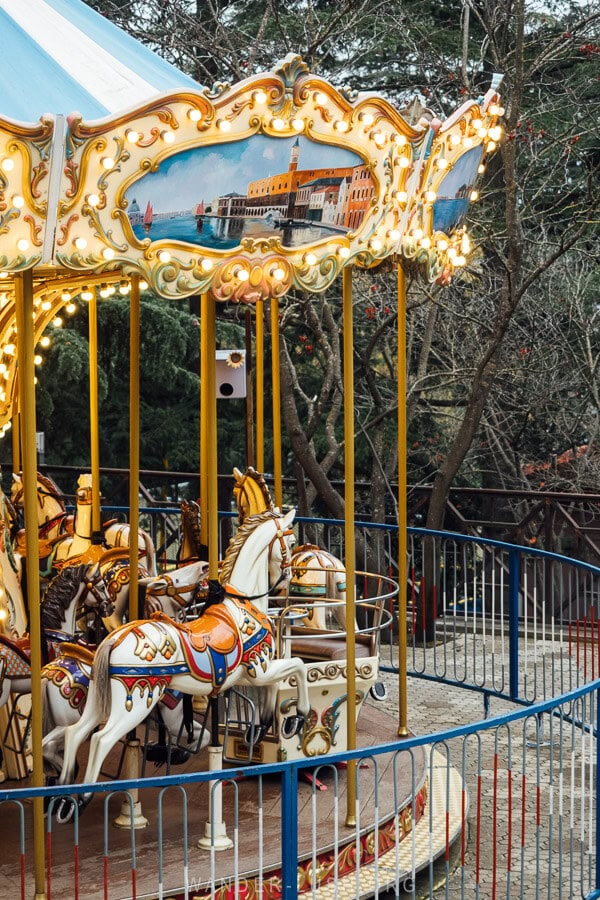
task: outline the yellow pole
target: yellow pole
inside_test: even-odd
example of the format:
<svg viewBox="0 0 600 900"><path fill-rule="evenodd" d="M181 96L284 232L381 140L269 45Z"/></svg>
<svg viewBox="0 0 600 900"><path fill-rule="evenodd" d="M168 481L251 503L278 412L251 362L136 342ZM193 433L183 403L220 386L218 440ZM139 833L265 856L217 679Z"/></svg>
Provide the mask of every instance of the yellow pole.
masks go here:
<svg viewBox="0 0 600 900"><path fill-rule="evenodd" d="M138 532L139 524L139 488L140 442L139 406L140 398L139 373L140 327L140 299L139 276L134 274L131 279L130 304L130 443L129 450L130 458L129 465L130 473L129 477L130 571L129 622L137 618L139 542Z"/></svg>
<svg viewBox="0 0 600 900"><path fill-rule="evenodd" d="M256 459L257 471L263 474L265 470L264 459L264 306L262 300L257 300L256 307L255 340L256 402Z"/></svg>
<svg viewBox="0 0 600 900"><path fill-rule="evenodd" d="M97 302L96 289L92 287L92 298L89 302L89 395L90 411L90 447L92 486L92 536L100 536L101 532L100 497L99 426L98 421L99 406L98 393L98 342L97 319Z"/></svg>
<svg viewBox="0 0 600 900"><path fill-rule="evenodd" d="M209 401L209 334L210 330L208 322L209 316L209 294L202 294L200 302L200 449L200 493L201 523L201 543L205 546L209 546L208 530L208 457L209 425L210 421L208 405Z"/></svg>
<svg viewBox="0 0 600 900"><path fill-rule="evenodd" d="M35 403L34 366L33 275L30 269L15 277L15 296L19 373L19 404L22 422L22 449L25 527L27 552L26 559L26 571L28 592L31 663L31 703L32 707L31 732L33 763L33 787L39 787L44 785L42 750L41 646L38 526L36 509L37 503L36 407ZM35 886L35 900L42 900L46 897L45 888L45 854L43 798L33 799L34 874Z"/></svg>
<svg viewBox="0 0 600 900"><path fill-rule="evenodd" d="M281 423L280 357L279 352L280 345L279 322L279 303L277 298L273 297L270 302L271 322L272 388L273 432L273 463L274 485L275 505L281 509L283 505L282 494L282 446Z"/></svg>
<svg viewBox="0 0 600 900"><path fill-rule="evenodd" d="M408 712L407 687L407 599L406 591L407 583L407 456L406 387L406 280L403 266L399 262L398 267L397 300L397 388L398 410L398 542L399 594L398 598L399 634L398 664L399 668L399 722L398 735L403 737L409 734L407 723Z"/></svg>
<svg viewBox="0 0 600 900"><path fill-rule="evenodd" d="M206 421L212 424L207 430L207 493L209 568L209 579L218 579L219 544L218 539L218 498L217 427L216 372L216 312L215 301L212 296L207 295L207 319L206 323L208 351L207 356L208 393L206 410L207 414Z"/></svg>
<svg viewBox="0 0 600 900"><path fill-rule="evenodd" d="M20 421L20 415L18 410L13 413L12 420L12 469L13 473L18 474L21 468L21 457L20 430L21 426Z"/></svg>
<svg viewBox="0 0 600 900"><path fill-rule="evenodd" d="M345 488L345 539L347 650L347 749L356 749L356 672L355 659L356 655L354 622L355 618L354 600L355 596L355 498L354 494L355 474L354 439L354 388L353 341L352 266L343 270L342 276L344 380L344 466ZM356 823L356 762L352 761L348 764L347 775L347 805L346 824L353 827Z"/></svg>

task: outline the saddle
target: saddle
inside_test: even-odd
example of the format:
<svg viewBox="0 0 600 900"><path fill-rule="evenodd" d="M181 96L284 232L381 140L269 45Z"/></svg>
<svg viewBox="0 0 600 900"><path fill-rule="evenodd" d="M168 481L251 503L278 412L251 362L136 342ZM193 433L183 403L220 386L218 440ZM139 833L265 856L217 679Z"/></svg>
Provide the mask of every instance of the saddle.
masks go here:
<svg viewBox="0 0 600 900"><path fill-rule="evenodd" d="M151 619L161 621L181 631L194 649L199 652L204 652L209 648L222 655L226 655L234 649L238 641L238 629L234 618L226 607L216 603L206 611L201 617L190 623L177 623L160 611L153 613Z"/></svg>
<svg viewBox="0 0 600 900"><path fill-rule="evenodd" d="M0 636L0 645L5 645L8 649L13 651L22 661L30 665L30 658L31 652L29 635L16 639L11 638L4 634Z"/></svg>
<svg viewBox="0 0 600 900"><path fill-rule="evenodd" d="M62 642L55 658L55 662L62 656L70 658L81 664L89 666L93 664L95 650L96 646L89 647L85 645L71 642Z"/></svg>

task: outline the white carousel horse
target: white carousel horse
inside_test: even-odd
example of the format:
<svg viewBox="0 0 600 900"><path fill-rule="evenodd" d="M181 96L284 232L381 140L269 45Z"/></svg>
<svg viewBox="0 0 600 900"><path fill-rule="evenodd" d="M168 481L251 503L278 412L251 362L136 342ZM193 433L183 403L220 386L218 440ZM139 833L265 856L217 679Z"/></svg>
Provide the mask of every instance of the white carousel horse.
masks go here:
<svg viewBox="0 0 600 900"><path fill-rule="evenodd" d="M275 659L276 643L272 625L267 616L269 588L268 555L276 556L283 577L289 565L289 548L293 539L291 526L295 513L293 509L283 518L270 511L251 518L231 541L224 562L220 583L225 585L224 600L210 606L200 618L188 626L178 625L159 615L150 620L129 623L107 637L97 651L87 704L80 722L66 730L64 763L59 780L60 785L72 782L78 747L103 720L106 724L92 736L84 783L95 783L107 753L114 744L138 725L158 702L167 688L179 690L197 696L211 697L235 685L261 687L268 696L261 710L261 724L267 727L272 721L277 691L282 679L294 675L297 688L296 714L285 719L281 730L288 736L299 733L310 710L305 666L300 659ZM80 804L88 803L91 795L84 795Z"/></svg>
<svg viewBox="0 0 600 900"><path fill-rule="evenodd" d="M47 476L37 473L38 523L40 546L40 558L47 560L43 574L48 574L55 563L81 556L92 545L92 478L90 474L79 475L76 499L76 511L74 517L67 513L62 493L56 484ZM129 546L130 525L110 522L103 529L103 541L106 546L127 550ZM149 534L140 529L138 533L140 560L150 575L156 575L156 552ZM12 501L16 507L23 507L23 484L20 476L13 473ZM17 537L17 548L24 553L24 535L21 531Z"/></svg>
<svg viewBox="0 0 600 900"><path fill-rule="evenodd" d="M53 656L59 644L72 638L78 631L78 619L89 610L102 617L110 615L112 608L109 596L98 566L93 564L67 568L52 580L41 601L40 612L42 631L48 647L49 656ZM17 641L0 634L0 707L6 703L10 693L29 693L31 685L31 672L28 636Z"/></svg>
<svg viewBox="0 0 600 900"><path fill-rule="evenodd" d="M19 638L27 632L27 614L21 586L21 581L23 570L23 559L21 555L13 550L11 536L13 526L16 522L16 514L9 500L0 488L0 571L2 582L0 589L0 630L10 637Z"/></svg>
<svg viewBox="0 0 600 900"><path fill-rule="evenodd" d="M66 643L60 647L54 660L42 668L43 734L42 750L45 762L60 772L63 760L63 745L65 729L79 720L86 703L94 658L93 650L80 644ZM142 618L148 618L157 611L176 621L185 622L187 609L206 593L207 563L199 562L162 576L145 578L140 581L143 597ZM161 717L172 740L177 741L182 727L182 697L160 704ZM109 632L122 625L127 605L127 591L120 590L115 596L121 608L102 618L103 623ZM198 737L196 724L191 722L187 738L188 744L194 744ZM110 597L110 582L106 591Z"/></svg>
<svg viewBox="0 0 600 900"><path fill-rule="evenodd" d="M311 544L305 544L294 549L292 556L291 576L288 589L289 596L303 599L307 602L308 614L301 623L315 629L326 630L328 626L327 619L328 603L340 629L346 631L346 573L344 563L328 551ZM233 492L237 505L240 524L244 522L247 515L255 514L267 509L274 510L274 504L264 477L252 467L248 467L243 475L239 469L233 468L234 482Z"/></svg>

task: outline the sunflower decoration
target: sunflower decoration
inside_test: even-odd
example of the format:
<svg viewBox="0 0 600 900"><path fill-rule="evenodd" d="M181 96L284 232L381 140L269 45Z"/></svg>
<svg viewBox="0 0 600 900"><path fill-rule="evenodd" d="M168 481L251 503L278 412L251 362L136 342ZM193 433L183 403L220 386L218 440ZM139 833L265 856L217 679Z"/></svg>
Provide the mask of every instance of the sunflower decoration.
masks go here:
<svg viewBox="0 0 600 900"><path fill-rule="evenodd" d="M238 369L243 365L244 361L244 356L243 352L238 350L234 350L229 353L226 360L226 365L234 369Z"/></svg>

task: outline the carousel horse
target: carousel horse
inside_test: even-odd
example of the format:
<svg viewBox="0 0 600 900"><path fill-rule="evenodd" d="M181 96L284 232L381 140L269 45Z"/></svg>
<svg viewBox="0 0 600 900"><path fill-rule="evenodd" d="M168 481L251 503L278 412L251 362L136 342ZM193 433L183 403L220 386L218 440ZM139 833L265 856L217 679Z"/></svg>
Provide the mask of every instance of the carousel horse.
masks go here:
<svg viewBox="0 0 600 900"><path fill-rule="evenodd" d="M49 477L37 473L38 524L40 545L40 558L46 560L42 574L48 576L55 563L81 556L92 544L92 479L90 474L83 474L79 477L76 498L76 511L74 517L67 513L62 493L56 484ZM103 543L109 548L116 548L127 552L129 545L130 525L108 522L103 527ZM138 535L141 561L150 575L157 575L155 548L149 535L140 528ZM20 475L14 474L11 499L17 509L23 505L23 484ZM16 539L16 546L24 556L24 532L20 531Z"/></svg>
<svg viewBox="0 0 600 900"><path fill-rule="evenodd" d="M40 604L41 627L46 643L48 655L52 658L61 644L73 638L80 629L77 622L90 611L101 617L109 616L112 608L107 590L98 566L93 564L67 568L50 582ZM30 648L28 636L16 641L0 634L0 707L6 703L10 693L29 693L31 685Z"/></svg>
<svg viewBox="0 0 600 900"><path fill-rule="evenodd" d="M16 513L10 501L0 488L0 571L2 582L0 593L0 630L10 637L19 638L27 632L27 612L22 592L21 581L23 570L23 557L13 550L11 536L14 525L17 519Z"/></svg>
<svg viewBox="0 0 600 900"><path fill-rule="evenodd" d="M223 600L214 603L193 623L179 626L160 614L151 619L129 623L107 637L97 650L87 703L80 721L66 730L64 763L59 780L60 785L72 783L78 748L102 721L105 725L92 736L84 783L95 783L107 753L114 744L141 722L156 705L168 687L197 696L213 697L235 685L262 687L265 700L261 707L261 725L265 730L272 723L277 692L282 679L294 676L297 690L296 713L283 720L282 731L288 738L300 732L310 711L305 665L297 658L275 658L276 642L272 624L267 616L269 589L269 555L277 559L281 580L288 576L289 551L293 538L291 526L296 511L292 510L284 517L270 511L250 518L231 541L226 554L220 580L224 588ZM64 822L73 815L73 801L66 800L57 815ZM76 801L83 806L92 798L88 793Z"/></svg>
<svg viewBox="0 0 600 900"><path fill-rule="evenodd" d="M344 564L330 552L312 544L305 544L294 549L292 556L291 576L288 589L289 597L305 599L310 606L307 616L301 621L305 626L321 630L327 630L327 611L330 605L334 616L340 628L346 631L346 576ZM252 467L248 467L243 475L239 469L234 468L234 485L233 492L237 505L240 525L247 515L275 509L268 487L263 476Z"/></svg>
<svg viewBox="0 0 600 900"><path fill-rule="evenodd" d="M95 651L81 644L72 644L67 642L60 647L54 660L42 668L43 734L42 749L44 760L58 772L62 766L63 758L62 754L65 728L78 722L86 703ZM148 618L157 611L178 622L186 621L187 610L204 596L206 587L207 563L199 562L161 576L143 579L140 583L141 618ZM182 697L170 694L159 707L162 720L171 740L177 742L182 728ZM101 620L109 632L122 624L126 610L122 608L118 614L115 610ZM188 745L194 743L198 738L195 723L186 723ZM128 595L120 591L117 600L123 607ZM110 597L110 584L106 590Z"/></svg>

